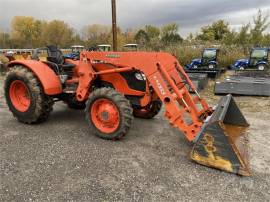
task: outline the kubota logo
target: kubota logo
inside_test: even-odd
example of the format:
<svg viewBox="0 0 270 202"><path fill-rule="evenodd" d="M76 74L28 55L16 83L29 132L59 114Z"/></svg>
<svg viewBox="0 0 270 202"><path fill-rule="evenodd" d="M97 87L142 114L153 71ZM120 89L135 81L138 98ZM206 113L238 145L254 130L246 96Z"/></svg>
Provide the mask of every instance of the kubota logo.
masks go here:
<svg viewBox="0 0 270 202"><path fill-rule="evenodd" d="M164 89L156 76L153 77L156 82L157 86L159 90L162 95L165 95L166 93Z"/></svg>
<svg viewBox="0 0 270 202"><path fill-rule="evenodd" d="M120 54L107 54L106 57L109 58L120 58Z"/></svg>

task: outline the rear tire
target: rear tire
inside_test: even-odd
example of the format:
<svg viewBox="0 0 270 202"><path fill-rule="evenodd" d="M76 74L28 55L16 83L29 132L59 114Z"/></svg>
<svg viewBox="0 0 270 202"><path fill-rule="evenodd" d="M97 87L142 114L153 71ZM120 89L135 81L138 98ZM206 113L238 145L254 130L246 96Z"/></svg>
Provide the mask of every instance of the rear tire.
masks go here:
<svg viewBox="0 0 270 202"><path fill-rule="evenodd" d="M133 115L136 117L146 119L151 119L155 117L160 111L162 107L162 102L160 100L156 100L152 102L146 107L141 109L134 109L133 111Z"/></svg>
<svg viewBox="0 0 270 202"><path fill-rule="evenodd" d="M99 137L103 139L112 140L118 140L124 137L128 131L132 123L133 118L132 113L132 108L129 101L123 96L118 92L111 88L101 88L93 91L90 95L85 107L86 118L89 125L91 131L92 131Z"/></svg>
<svg viewBox="0 0 270 202"><path fill-rule="evenodd" d="M268 68L268 66L264 64L261 64L257 65L257 70L262 71L266 71Z"/></svg>
<svg viewBox="0 0 270 202"><path fill-rule="evenodd" d="M39 123L43 122L47 120L52 109L53 103L53 99L45 95L42 87L40 83L33 73L28 69L22 66L16 66L10 70L6 75L4 87L6 102L10 110L17 119L21 122L28 124Z"/></svg>

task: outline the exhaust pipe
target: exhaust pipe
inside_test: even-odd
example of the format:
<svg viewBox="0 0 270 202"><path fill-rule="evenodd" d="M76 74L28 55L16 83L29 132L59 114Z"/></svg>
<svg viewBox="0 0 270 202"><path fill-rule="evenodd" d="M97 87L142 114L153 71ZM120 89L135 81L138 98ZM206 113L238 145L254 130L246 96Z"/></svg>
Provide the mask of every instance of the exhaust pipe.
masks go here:
<svg viewBox="0 0 270 202"><path fill-rule="evenodd" d="M195 143L191 152L191 159L200 164L233 173L244 176L250 176L251 172L249 167L248 148L248 137L246 133L249 125L231 95L226 96L221 98L215 110L212 115L205 123L200 133L195 141Z"/></svg>

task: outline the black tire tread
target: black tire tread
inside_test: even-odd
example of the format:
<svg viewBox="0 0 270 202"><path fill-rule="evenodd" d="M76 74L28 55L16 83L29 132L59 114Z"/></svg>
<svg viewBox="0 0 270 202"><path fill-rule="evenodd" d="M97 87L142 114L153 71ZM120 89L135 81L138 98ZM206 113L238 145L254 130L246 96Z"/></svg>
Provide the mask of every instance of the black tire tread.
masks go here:
<svg viewBox="0 0 270 202"><path fill-rule="evenodd" d="M48 118L50 113L53 109L53 103L54 105L53 99L49 97L44 94L43 89L40 83L34 74L30 70L23 66L15 66L9 70L6 76L5 81L9 80L13 77L19 77L24 78L31 93L35 94L35 101L36 99L34 113L30 114L32 115L27 117L19 116L17 111L15 113L11 106L13 104L7 99L9 96L9 90L7 85L6 87L6 81L4 86L6 101L8 105L10 110L13 114L20 122L28 124L40 123L46 121Z"/></svg>
<svg viewBox="0 0 270 202"><path fill-rule="evenodd" d="M269 65L266 64L260 64L256 66L256 69L259 70L258 67L261 65L265 66L264 67L264 70L261 71L269 71Z"/></svg>
<svg viewBox="0 0 270 202"><path fill-rule="evenodd" d="M94 131L97 136L103 139L112 140L119 140L123 138L127 133L129 129L130 128L134 117L132 116L133 110L130 104L130 103L125 97L115 90L112 88L105 87L94 90L90 95L89 98L86 103L85 114L86 114L86 118L89 124L91 131ZM109 99L115 103L119 110L120 111L121 121L120 125L117 131L110 135L105 135L95 127L91 120L91 118L89 114L89 111L93 102L99 98L105 98Z"/></svg>

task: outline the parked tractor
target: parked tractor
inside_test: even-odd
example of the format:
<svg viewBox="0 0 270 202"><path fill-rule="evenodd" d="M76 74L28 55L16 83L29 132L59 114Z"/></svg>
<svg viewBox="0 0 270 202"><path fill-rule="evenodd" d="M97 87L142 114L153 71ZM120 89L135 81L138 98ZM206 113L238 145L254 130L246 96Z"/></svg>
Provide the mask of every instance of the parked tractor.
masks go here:
<svg viewBox="0 0 270 202"><path fill-rule="evenodd" d="M5 55L6 59L7 57L9 61L11 61L16 60L15 55L15 51L11 50L7 50L9 51L6 51L4 55Z"/></svg>
<svg viewBox="0 0 270 202"><path fill-rule="evenodd" d="M138 44L125 44L123 47L123 51L138 51Z"/></svg>
<svg viewBox="0 0 270 202"><path fill-rule="evenodd" d="M269 49L267 48L252 48L250 53L250 57L247 59L242 59L236 60L234 64L232 66L231 64L231 69L238 70L245 70L250 69L264 71L269 69Z"/></svg>
<svg viewBox="0 0 270 202"><path fill-rule="evenodd" d="M220 49L214 48L207 48L202 51L202 56L201 58L197 58L192 60L191 63L186 65L186 68L190 70L208 70L213 71L217 70L218 66L218 61L217 61L219 50Z"/></svg>
<svg viewBox="0 0 270 202"><path fill-rule="evenodd" d="M88 49L90 51L97 51L102 52L107 51L111 51L111 45L107 44L99 44L101 45L94 46Z"/></svg>
<svg viewBox="0 0 270 202"><path fill-rule="evenodd" d="M8 63L9 70L5 79L4 91L7 104L10 110L19 121L27 124L40 123L47 120L53 108L53 104L57 101L64 101L70 108L84 109L87 122L90 128L89 133L95 134L99 137L110 140L120 140L127 134L132 124L133 117L145 118L149 119L157 116L163 104L165 111L164 115L172 126L176 128L185 136L187 140L194 143L190 157L196 162L203 165L246 176L251 175L247 155L247 139L246 130L249 125L234 101L231 95L224 96L215 108L211 108L199 94L191 81L175 57L167 53L157 52L105 52L85 51L80 53L80 60L65 59L61 51L54 46L47 46L48 57L46 61L41 61L34 57L30 60L18 60ZM196 94L191 95L185 85L188 85Z"/></svg>
<svg viewBox="0 0 270 202"><path fill-rule="evenodd" d="M75 45L71 46L71 53L65 54L64 57L68 59L79 60L80 52L81 52L85 50L84 46L78 45Z"/></svg>

